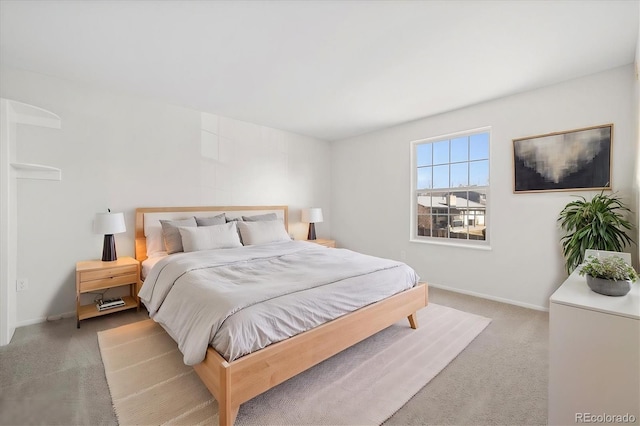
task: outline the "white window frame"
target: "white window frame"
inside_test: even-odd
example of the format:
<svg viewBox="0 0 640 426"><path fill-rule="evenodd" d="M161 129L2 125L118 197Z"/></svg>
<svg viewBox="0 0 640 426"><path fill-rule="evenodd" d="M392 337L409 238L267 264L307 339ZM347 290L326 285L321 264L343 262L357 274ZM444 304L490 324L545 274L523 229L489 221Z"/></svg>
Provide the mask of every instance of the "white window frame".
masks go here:
<svg viewBox="0 0 640 426"><path fill-rule="evenodd" d="M491 127L487 126L458 132L450 133L418 140L411 141L410 146L411 169L410 224L410 242L460 247L484 250L491 250L490 237L492 230L490 217L492 208L491 185L492 154L493 148ZM416 147L421 144L428 143L432 143L464 136L468 136L480 133L489 133L489 184L485 187L487 192L487 201L485 213L485 221L486 229L485 240L464 240L458 239L421 236L417 236L417 201L416 197L417 189L417 162Z"/></svg>

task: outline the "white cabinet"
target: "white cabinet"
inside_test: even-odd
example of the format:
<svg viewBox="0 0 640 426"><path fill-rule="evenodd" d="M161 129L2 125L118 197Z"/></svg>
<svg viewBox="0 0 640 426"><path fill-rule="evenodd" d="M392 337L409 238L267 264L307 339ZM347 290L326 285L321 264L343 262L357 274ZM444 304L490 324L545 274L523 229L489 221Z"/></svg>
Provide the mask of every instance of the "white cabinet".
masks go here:
<svg viewBox="0 0 640 426"><path fill-rule="evenodd" d="M640 283L633 283L631 292L622 297L613 297L597 294L588 288L584 276L580 276L577 269L550 298L550 315L548 425L567 425L583 423L611 424L615 423L640 424ZM626 420L616 417L627 415Z"/></svg>

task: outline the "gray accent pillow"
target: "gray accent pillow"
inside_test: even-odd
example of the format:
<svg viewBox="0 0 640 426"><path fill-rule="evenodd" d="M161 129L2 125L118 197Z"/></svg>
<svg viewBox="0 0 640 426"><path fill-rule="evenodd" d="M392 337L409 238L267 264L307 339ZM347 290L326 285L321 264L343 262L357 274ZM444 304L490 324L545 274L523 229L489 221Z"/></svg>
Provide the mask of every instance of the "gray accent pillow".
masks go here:
<svg viewBox="0 0 640 426"><path fill-rule="evenodd" d="M183 248L181 235L177 227L197 227L196 218L192 217L191 218L179 220L160 220L162 228L166 251L170 254L178 252L183 252Z"/></svg>
<svg viewBox="0 0 640 426"><path fill-rule="evenodd" d="M277 220L278 218L276 214L277 213L269 213L265 214L249 216L242 216L243 220L248 222L265 221L270 221Z"/></svg>
<svg viewBox="0 0 640 426"><path fill-rule="evenodd" d="M222 213L222 214L211 217L195 217L196 222L198 227L199 226L205 226L222 225L227 223L225 213Z"/></svg>

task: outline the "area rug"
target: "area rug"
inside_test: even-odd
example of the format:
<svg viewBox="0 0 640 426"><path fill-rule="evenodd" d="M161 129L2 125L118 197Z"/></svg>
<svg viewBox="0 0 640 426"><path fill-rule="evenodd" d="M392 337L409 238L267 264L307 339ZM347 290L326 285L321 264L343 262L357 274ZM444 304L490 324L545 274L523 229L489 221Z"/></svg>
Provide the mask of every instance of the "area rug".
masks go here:
<svg viewBox="0 0 640 426"><path fill-rule="evenodd" d="M251 400L241 405L235 425L379 425L392 415L444 368L490 323L490 319L435 304L430 304L417 313L419 326L417 330L410 329L407 320L403 320ZM161 327L150 319L98 333L98 340L115 411L120 425L203 424L218 424L218 405L191 367L184 365L176 344Z"/></svg>

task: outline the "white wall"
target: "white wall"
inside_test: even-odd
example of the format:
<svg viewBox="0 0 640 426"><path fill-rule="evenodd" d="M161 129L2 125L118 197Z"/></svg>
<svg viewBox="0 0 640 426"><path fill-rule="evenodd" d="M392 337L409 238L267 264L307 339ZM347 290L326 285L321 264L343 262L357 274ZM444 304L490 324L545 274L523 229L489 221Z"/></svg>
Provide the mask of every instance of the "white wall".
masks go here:
<svg viewBox="0 0 640 426"><path fill-rule="evenodd" d="M512 139L614 122L612 187L629 202L632 198L633 173L636 156L636 133L633 116L633 67L629 65L599 74L469 107L332 144L332 236L340 245L370 254L403 260L415 268L425 282L532 307L546 309L548 297L566 278L559 239L561 235L556 220L558 212L577 195L590 196L592 192L579 191L548 193L512 194ZM410 141L484 126L492 126L491 155L490 229L491 251L409 242L410 225Z"/></svg>
<svg viewBox="0 0 640 426"><path fill-rule="evenodd" d="M23 325L39 321L46 317L75 311L75 263L80 260L101 258L103 236L92 234L92 223L95 213L110 209L125 212L127 233L116 235L118 256L134 255L134 209L147 206L206 205L256 205L285 204L290 206L290 230L298 240L306 237L306 225L300 224L300 208L314 206L323 207L325 222L317 225L319 236L329 236L331 223L329 166L330 162L330 144L326 142L274 129L117 93L77 83L3 67L0 78L0 96L45 108L59 115L62 120L62 130L53 130L21 126L18 135L18 161L56 166L62 169L62 182L19 180L18 185L18 277L29 278L29 290L17 294L17 324Z"/></svg>
<svg viewBox="0 0 640 426"><path fill-rule="evenodd" d="M310 205L323 207L325 222L317 225L319 236L336 238L339 245L376 255L405 260L428 282L534 307L546 307L548 297L565 278L556 216L575 193L512 194L512 138L614 122L613 165L613 187L629 200L635 197L633 173L637 156L639 104L632 65L566 83L478 105L344 141L328 143L274 129L125 95L73 82L3 67L0 71L0 96L46 108L62 117L62 131L20 126L18 160L61 167L62 182L18 181L18 276L29 278L29 290L17 294L18 326L75 310L74 262L101 256L102 237L91 232L94 214L107 208L125 212L128 232L116 236L119 256L133 255L133 215L135 207L173 205L289 204L293 231L298 239L306 236L306 226L299 223L299 209ZM492 126L491 252L409 242L410 164L409 141L487 125ZM203 129L216 136L207 138L203 152Z"/></svg>

